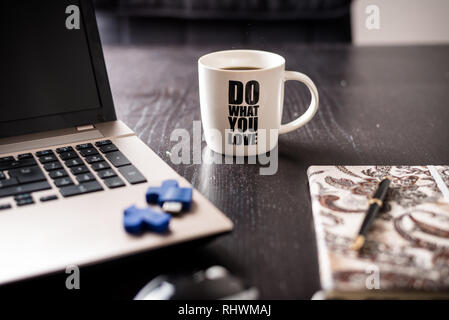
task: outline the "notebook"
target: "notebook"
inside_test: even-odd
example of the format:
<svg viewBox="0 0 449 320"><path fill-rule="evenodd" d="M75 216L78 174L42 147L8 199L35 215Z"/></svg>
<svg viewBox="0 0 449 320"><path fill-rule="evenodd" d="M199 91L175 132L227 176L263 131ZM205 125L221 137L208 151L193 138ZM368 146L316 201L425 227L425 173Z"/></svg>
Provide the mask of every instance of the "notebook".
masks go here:
<svg viewBox="0 0 449 320"><path fill-rule="evenodd" d="M449 298L449 166L310 166L308 170L308 175L315 229L316 233L322 290L315 295L315 299L350 298L358 299L373 298ZM387 175L393 177L384 205L367 235L367 241L360 252L353 251L351 247L363 220L368 206L368 200L375 190L379 181Z"/></svg>

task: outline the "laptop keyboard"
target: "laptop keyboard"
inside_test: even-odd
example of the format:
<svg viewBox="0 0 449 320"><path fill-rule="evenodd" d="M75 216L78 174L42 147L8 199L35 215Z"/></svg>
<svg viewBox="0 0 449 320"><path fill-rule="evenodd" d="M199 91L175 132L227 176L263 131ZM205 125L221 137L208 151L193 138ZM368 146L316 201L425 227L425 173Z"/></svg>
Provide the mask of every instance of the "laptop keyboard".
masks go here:
<svg viewBox="0 0 449 320"><path fill-rule="evenodd" d="M13 196L17 206L23 206L35 203L32 192L54 189L59 191L52 194L43 196L39 199L42 203L58 199L57 192L63 197L68 197L105 190L99 181L103 181L104 185L110 189L125 187L126 181L130 184L145 183L146 179L140 172L110 140L103 140L93 143L85 143L72 146L66 146L53 149L36 151L34 155L30 153L19 154L17 158L10 156L0 158L0 198ZM0 204L0 210L12 208L11 204Z"/></svg>

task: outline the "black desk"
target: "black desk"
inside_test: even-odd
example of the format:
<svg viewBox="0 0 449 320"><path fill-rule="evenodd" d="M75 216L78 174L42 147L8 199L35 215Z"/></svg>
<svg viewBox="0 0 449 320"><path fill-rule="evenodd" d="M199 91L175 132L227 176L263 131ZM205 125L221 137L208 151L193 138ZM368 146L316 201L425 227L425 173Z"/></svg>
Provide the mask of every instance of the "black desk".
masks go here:
<svg viewBox="0 0 449 320"><path fill-rule="evenodd" d="M355 48L348 46L326 46L312 47L292 46L260 48L280 53L286 58L288 70L296 70L307 74L316 82L320 96L320 108L315 118L305 127L280 137L279 146L279 168L277 174L270 176L260 176L257 165L209 165L203 164L171 165L168 152L175 143L170 141L170 133L176 128L192 129L192 120L200 120L197 71L197 60L202 54L224 48L216 47L151 46L145 47L105 47L105 56L118 115L130 127L159 155L232 219L235 224L235 231L207 245L166 251L150 256L142 256L87 268L81 271L81 290L77 293L68 293L64 288L64 274L31 281L34 286L58 287L65 294L78 294L89 297L100 295L125 298L131 298L146 282L159 273L202 267L212 264L221 264L244 276L260 289L262 299L308 299L319 287L315 237L306 174L307 167L313 164L377 164L382 165L405 164L449 164L449 46L372 48ZM292 119L305 110L310 98L306 89L294 82L288 82L285 95L284 122Z"/></svg>

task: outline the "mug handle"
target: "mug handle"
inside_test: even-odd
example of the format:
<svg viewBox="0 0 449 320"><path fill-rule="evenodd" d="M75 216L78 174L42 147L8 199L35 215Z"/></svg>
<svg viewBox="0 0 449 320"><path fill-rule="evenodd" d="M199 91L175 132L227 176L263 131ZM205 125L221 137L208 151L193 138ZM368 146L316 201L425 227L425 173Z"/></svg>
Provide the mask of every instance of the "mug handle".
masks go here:
<svg viewBox="0 0 449 320"><path fill-rule="evenodd" d="M312 80L307 76L299 72L291 71L285 71L284 76L284 81L293 80L299 81L303 83L307 86L311 93L311 102L306 112L296 119L286 124L281 124L279 131L279 134L282 134L290 132L303 126L309 122L313 117L318 110L319 100L318 92L316 87Z"/></svg>

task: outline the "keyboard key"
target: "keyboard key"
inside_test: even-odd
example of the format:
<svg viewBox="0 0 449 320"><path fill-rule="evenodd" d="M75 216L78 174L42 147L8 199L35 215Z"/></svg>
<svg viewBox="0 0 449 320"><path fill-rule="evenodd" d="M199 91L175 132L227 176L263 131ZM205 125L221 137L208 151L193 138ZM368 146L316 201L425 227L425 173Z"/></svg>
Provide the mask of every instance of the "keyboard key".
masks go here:
<svg viewBox="0 0 449 320"><path fill-rule="evenodd" d="M108 163L103 161L104 162L97 162L92 164L91 167L93 170L97 171L105 169L109 169L110 167Z"/></svg>
<svg viewBox="0 0 449 320"><path fill-rule="evenodd" d="M105 161L104 160L104 158L100 155L91 155L93 156L89 156L85 158L86 162L90 164L97 162Z"/></svg>
<svg viewBox="0 0 449 320"><path fill-rule="evenodd" d="M104 179L116 176L116 174L114 170L110 169L108 169L104 170L98 171L98 174L101 179Z"/></svg>
<svg viewBox="0 0 449 320"><path fill-rule="evenodd" d="M108 153L105 155L108 160L116 167L118 167L127 165L131 164L127 158L119 151L114 151L116 152L112 152Z"/></svg>
<svg viewBox="0 0 449 320"><path fill-rule="evenodd" d="M90 143L86 143L82 144L76 145L76 149L79 150L88 148L92 148L94 146Z"/></svg>
<svg viewBox="0 0 449 320"><path fill-rule="evenodd" d="M39 161L43 164L50 162L57 161L57 159L55 155L53 154L49 155L39 157Z"/></svg>
<svg viewBox="0 0 449 320"><path fill-rule="evenodd" d="M63 160L67 160L71 159L78 158L78 156L76 152L74 151L66 151L68 152L64 152L60 153L60 158Z"/></svg>
<svg viewBox="0 0 449 320"><path fill-rule="evenodd" d="M2 188L6 188L11 186L18 185L18 182L16 178L9 178L11 179L0 180L0 189Z"/></svg>
<svg viewBox="0 0 449 320"><path fill-rule="evenodd" d="M57 169L59 170L54 170L50 172L49 173L49 174L52 179L56 179L68 176L67 172L63 169Z"/></svg>
<svg viewBox="0 0 449 320"><path fill-rule="evenodd" d="M118 151L118 148L113 144L106 144L108 145L100 146L99 148L101 152L106 153L116 151Z"/></svg>
<svg viewBox="0 0 449 320"><path fill-rule="evenodd" d="M20 194L15 196L14 198L16 201L24 199L31 198L31 194L29 193L23 193L25 194Z"/></svg>
<svg viewBox="0 0 449 320"><path fill-rule="evenodd" d="M0 180L6 179L6 177L4 173L0 171Z"/></svg>
<svg viewBox="0 0 449 320"><path fill-rule="evenodd" d="M120 187L125 186L124 182L118 177L114 177L106 179L105 178L104 182L106 185L107 186L112 189L112 188L116 188Z"/></svg>
<svg viewBox="0 0 449 320"><path fill-rule="evenodd" d="M99 147L102 146L107 145L112 143L111 140L102 140L104 141L99 141L95 142L95 146Z"/></svg>
<svg viewBox="0 0 449 320"><path fill-rule="evenodd" d="M61 187L74 184L73 183L73 181L68 177L63 177L65 178L61 178L54 180L54 182L57 187Z"/></svg>
<svg viewBox="0 0 449 320"><path fill-rule="evenodd" d="M9 171L9 175L17 179L19 183L27 183L39 181L46 180L46 178L39 166L33 166L31 167L27 167L15 169Z"/></svg>
<svg viewBox="0 0 449 320"><path fill-rule="evenodd" d="M72 167L77 166L84 165L84 163L80 158L77 158L73 159L67 160L66 159L65 164L67 167Z"/></svg>
<svg viewBox="0 0 449 320"><path fill-rule="evenodd" d="M55 170L63 168L62 167L61 163L58 161L56 162L52 162L44 164L44 166L43 166L46 171L50 171Z"/></svg>
<svg viewBox="0 0 449 320"><path fill-rule="evenodd" d="M82 174L90 171L89 170L85 165L80 165L82 166L73 167L70 169L72 173L73 174L75 175Z"/></svg>
<svg viewBox="0 0 449 320"><path fill-rule="evenodd" d="M73 151L75 150L70 146L65 146L67 147L61 147L56 149L57 154L58 153L61 153Z"/></svg>
<svg viewBox="0 0 449 320"><path fill-rule="evenodd" d="M147 182L146 178L142 175L138 169L132 165L128 165L119 168L119 171L130 184L136 184L140 183Z"/></svg>
<svg viewBox="0 0 449 320"><path fill-rule="evenodd" d="M90 181L95 180L95 178L92 173L86 173L78 175L76 177L77 181L81 183Z"/></svg>
<svg viewBox="0 0 449 320"><path fill-rule="evenodd" d="M4 210L9 209L12 207L11 204L1 204L0 206L0 210Z"/></svg>
<svg viewBox="0 0 449 320"><path fill-rule="evenodd" d="M27 205L34 204L34 202L33 198L29 197L30 198L26 198L19 200L16 201L17 206L23 206Z"/></svg>
<svg viewBox="0 0 449 320"><path fill-rule="evenodd" d="M0 163L4 164L5 163L9 163L15 161L14 157L12 156L9 156L5 157L1 157L0 159Z"/></svg>
<svg viewBox="0 0 449 320"><path fill-rule="evenodd" d="M25 159L21 159L16 161L10 162L0 163L0 171L3 170L8 170L21 167L26 167L31 166L36 164L36 162L34 158L29 158Z"/></svg>
<svg viewBox="0 0 449 320"><path fill-rule="evenodd" d="M83 149L79 151L81 155L85 157L87 156L94 155L98 154L98 151L94 148L85 148L87 149Z"/></svg>
<svg viewBox="0 0 449 320"><path fill-rule="evenodd" d="M15 195L23 193L29 193L44 190L51 189L51 187L47 181L39 181L41 182L37 182L21 185L16 186L12 186L5 188L1 188L0 191L0 197L14 196Z"/></svg>
<svg viewBox="0 0 449 320"><path fill-rule="evenodd" d="M60 191L63 196L66 197L93 192L103 190L103 189L100 184L96 181L90 181L92 182L81 183L83 184L69 186L61 188Z"/></svg>
<svg viewBox="0 0 449 320"><path fill-rule="evenodd" d="M49 149L50 150L45 150L36 152L35 155L38 157L50 155L54 155L53 151Z"/></svg>
<svg viewBox="0 0 449 320"><path fill-rule="evenodd" d="M47 195L49 196L44 196L40 198L41 203L42 202L45 202L55 200L59 198L55 195Z"/></svg>
<svg viewBox="0 0 449 320"><path fill-rule="evenodd" d="M20 160L23 159L28 159L33 158L32 154L30 153L26 153L24 154L20 154L16 157Z"/></svg>

